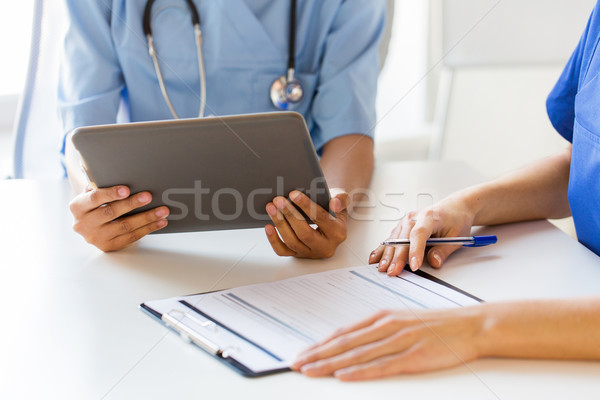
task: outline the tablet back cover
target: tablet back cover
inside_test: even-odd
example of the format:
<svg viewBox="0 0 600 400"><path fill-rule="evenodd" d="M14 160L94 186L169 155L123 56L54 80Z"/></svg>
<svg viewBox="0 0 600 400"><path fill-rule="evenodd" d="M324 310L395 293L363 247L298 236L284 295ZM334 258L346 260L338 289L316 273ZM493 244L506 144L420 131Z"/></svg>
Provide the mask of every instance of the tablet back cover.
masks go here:
<svg viewBox="0 0 600 400"><path fill-rule="evenodd" d="M276 196L288 196L290 191L296 189L306 193L322 207L328 210L329 192L325 181L303 117L293 112L274 113L98 126L78 128L72 138L74 146L80 152L89 178L97 187L128 186L132 193L148 191L154 196L150 204L133 212L139 212L164 205L170 208L169 225L156 233L249 228L262 227L271 221L264 208Z"/></svg>

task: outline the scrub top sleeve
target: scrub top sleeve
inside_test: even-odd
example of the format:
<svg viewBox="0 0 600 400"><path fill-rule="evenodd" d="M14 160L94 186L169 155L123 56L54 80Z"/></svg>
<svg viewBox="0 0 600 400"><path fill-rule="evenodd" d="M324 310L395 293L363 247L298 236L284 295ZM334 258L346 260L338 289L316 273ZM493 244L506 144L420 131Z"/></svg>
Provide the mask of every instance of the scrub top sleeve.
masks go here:
<svg viewBox="0 0 600 400"><path fill-rule="evenodd" d="M66 34L60 68L58 97L59 111L65 134L78 127L91 125L115 123L124 85L124 80L111 36L111 18L112 12L109 0L66 0L69 26Z"/></svg>
<svg viewBox="0 0 600 400"><path fill-rule="evenodd" d="M555 129L568 141L572 143L575 118L575 98L577 94L580 81L582 64L587 41L592 20L596 11L595 9L577 47L569 60L558 81L549 95L546 103L548 116Z"/></svg>
<svg viewBox="0 0 600 400"><path fill-rule="evenodd" d="M341 5L326 39L324 54L320 69L319 81L312 108L312 113L316 127L313 131L313 143L318 151L323 145L337 137L350 134L363 134L372 137L376 120L375 108L379 68L378 51L385 24L385 2L381 0L346 0Z"/></svg>

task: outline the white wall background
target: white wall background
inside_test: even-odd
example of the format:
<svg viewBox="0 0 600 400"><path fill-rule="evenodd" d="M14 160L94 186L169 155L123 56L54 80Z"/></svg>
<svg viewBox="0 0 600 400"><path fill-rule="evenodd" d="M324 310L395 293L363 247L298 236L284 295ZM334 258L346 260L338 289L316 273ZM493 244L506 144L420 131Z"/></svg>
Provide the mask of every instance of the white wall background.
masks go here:
<svg viewBox="0 0 600 400"><path fill-rule="evenodd" d="M5 2L0 6L0 42L0 52L2 59L0 66L0 180L11 172L12 152L12 140L11 136L14 118L17 108L18 94L22 90L25 78L31 33L31 17L33 2L29 0L23 0L9 3Z"/></svg>
<svg viewBox="0 0 600 400"><path fill-rule="evenodd" d="M394 23L388 56L380 77L377 102L378 124L376 130L378 140L385 143L402 138L411 138L422 134L424 128L427 87L426 79L428 35L428 17L429 9L427 1L419 0L395 0L395 10Z"/></svg>
<svg viewBox="0 0 600 400"><path fill-rule="evenodd" d="M494 176L562 149L567 144L553 129L546 115L545 100L580 38L597 0L434 0L433 5L443 3L447 10L443 13L444 31L440 38L444 41L445 65L456 66L455 83L451 94L445 146L442 158L467 160L486 175Z"/></svg>
<svg viewBox="0 0 600 400"><path fill-rule="evenodd" d="M17 94L22 90L25 77L31 31L30 17L32 12L33 1L24 0L0 6L0 52L3 61L0 65L0 129L10 129L12 125L12 118L15 111Z"/></svg>
<svg viewBox="0 0 600 400"><path fill-rule="evenodd" d="M33 2L28 0L12 1L10 6L5 2L0 8L0 51L3 61L0 66L0 96L9 95L15 95L21 91L25 76L27 59L29 50L29 44L31 33L31 23L30 18L32 12Z"/></svg>
<svg viewBox="0 0 600 400"><path fill-rule="evenodd" d="M585 26L596 0L396 0L395 23L388 61L380 79L378 105L379 122L376 133L376 149L379 160L425 158L427 153L428 136L434 126L431 119L441 65L469 58L476 61L467 67L456 69L454 85L451 94L445 146L441 158L464 160L487 176L496 176L564 148L565 143L551 127L545 111L545 99L554 84ZM464 46L444 58L444 37L448 42L449 34L443 34L442 6L454 7L450 15L456 41L464 35ZM531 51L524 39L535 46ZM445 43L447 49L453 43Z"/></svg>

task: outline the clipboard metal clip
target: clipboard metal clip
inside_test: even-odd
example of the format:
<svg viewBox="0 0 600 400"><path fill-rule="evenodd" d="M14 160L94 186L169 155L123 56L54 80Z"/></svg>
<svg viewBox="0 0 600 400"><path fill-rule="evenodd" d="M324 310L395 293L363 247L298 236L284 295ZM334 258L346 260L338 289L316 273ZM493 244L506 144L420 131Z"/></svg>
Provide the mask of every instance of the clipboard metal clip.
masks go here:
<svg viewBox="0 0 600 400"><path fill-rule="evenodd" d="M211 354L215 356L224 357L228 357L216 344L204 337L181 321L186 318L193 320L196 319L184 312L179 310L173 309L168 313L162 314L161 320L169 327L178 332L183 340L194 344ZM181 314L179 319L170 314L172 313ZM206 325L207 328L210 325Z"/></svg>

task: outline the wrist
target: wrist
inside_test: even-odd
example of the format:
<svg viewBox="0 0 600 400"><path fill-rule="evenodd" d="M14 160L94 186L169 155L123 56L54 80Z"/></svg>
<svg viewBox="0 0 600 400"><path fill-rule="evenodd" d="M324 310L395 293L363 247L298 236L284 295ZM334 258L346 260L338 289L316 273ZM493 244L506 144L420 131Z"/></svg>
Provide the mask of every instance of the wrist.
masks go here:
<svg viewBox="0 0 600 400"><path fill-rule="evenodd" d="M497 332L499 328L499 323L498 318L494 315L493 308L486 304L481 304L483 305L476 306L474 311L478 322L479 329L479 333L475 341L475 346L478 358L490 357L496 354L496 350L495 347L498 342Z"/></svg>
<svg viewBox="0 0 600 400"><path fill-rule="evenodd" d="M484 200L485 190L484 185L477 185L479 186L470 187L458 192L454 196L456 201L463 212L469 215L472 226L483 225L481 222L482 220L481 214L485 204L485 198Z"/></svg>
<svg viewBox="0 0 600 400"><path fill-rule="evenodd" d="M478 211L477 206L477 201L473 201L473 196L469 188L455 193L442 200L439 204L440 209L451 210L459 222L458 225L467 229L470 230L473 225Z"/></svg>
<svg viewBox="0 0 600 400"><path fill-rule="evenodd" d="M517 349L523 340L527 341L520 331L519 328L515 329L515 323L520 326L519 317L519 313L525 311L516 304L509 304L497 303L495 304L485 304L478 306L481 319L481 329L477 344L478 352L480 357L499 357L514 356L514 350Z"/></svg>

